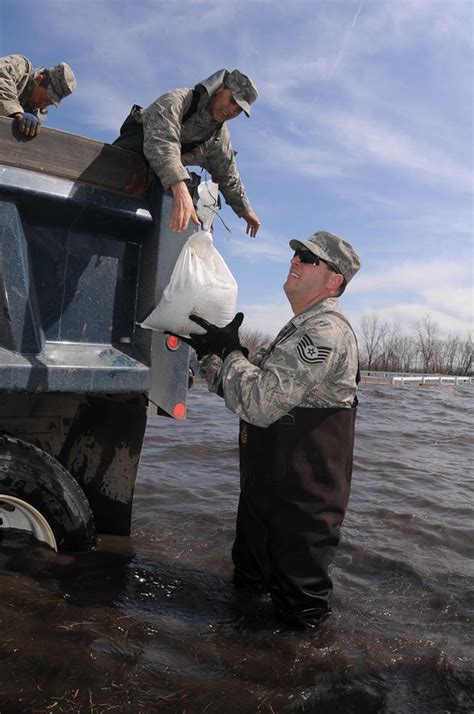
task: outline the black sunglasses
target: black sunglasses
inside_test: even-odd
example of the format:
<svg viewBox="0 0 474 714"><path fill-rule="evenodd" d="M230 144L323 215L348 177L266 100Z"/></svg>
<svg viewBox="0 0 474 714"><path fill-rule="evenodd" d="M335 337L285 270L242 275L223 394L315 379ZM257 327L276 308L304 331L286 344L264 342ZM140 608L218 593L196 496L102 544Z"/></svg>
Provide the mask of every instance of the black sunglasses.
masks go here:
<svg viewBox="0 0 474 714"><path fill-rule="evenodd" d="M296 250L293 257L298 257L301 263L309 264L319 266L321 262L325 264L332 272L338 273L339 271L330 264L324 260L317 256L309 250Z"/></svg>

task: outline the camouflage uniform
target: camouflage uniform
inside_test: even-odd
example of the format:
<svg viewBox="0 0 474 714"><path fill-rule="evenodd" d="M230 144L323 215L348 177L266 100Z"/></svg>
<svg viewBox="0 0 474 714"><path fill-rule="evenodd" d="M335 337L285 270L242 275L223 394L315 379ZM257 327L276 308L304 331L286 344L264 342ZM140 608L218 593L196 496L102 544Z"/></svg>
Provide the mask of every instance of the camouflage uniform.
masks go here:
<svg viewBox="0 0 474 714"><path fill-rule="evenodd" d="M207 358L203 361L202 369L211 390L215 391L222 385L226 406L246 421L256 426L267 427L295 407L351 408L356 394L355 378L358 362L357 346L351 329L341 319L330 313L337 310L338 300L331 298L312 306L303 313L294 317L285 325L269 348L258 360L258 365L252 365L238 350L230 354L223 365L217 357Z"/></svg>
<svg viewBox="0 0 474 714"><path fill-rule="evenodd" d="M43 72L46 68L34 68L31 62L25 57L21 55L0 56L0 116L10 116L25 111L26 104L35 85L36 77ZM76 87L76 80L72 69L65 63L61 63L45 71L49 73L48 97L56 107L62 99L72 93ZM28 111L43 121L47 118L48 109L33 109Z"/></svg>
<svg viewBox="0 0 474 714"><path fill-rule="evenodd" d="M182 120L191 105L194 90L187 88L173 90L161 96L136 117L143 125L144 139L143 150L146 158L165 190L177 182L190 179L185 165L193 165L200 166L210 173L214 182L218 183L225 200L240 218L253 210L247 196L238 171L228 129L225 123L221 124L215 121L208 110L213 93L232 74L223 69L198 85L203 88L197 110L183 126ZM181 147L203 139L207 140L186 154L181 154ZM255 88L251 85L255 93L255 99L257 95Z"/></svg>
<svg viewBox="0 0 474 714"><path fill-rule="evenodd" d="M211 391L222 393L227 406L241 417L239 441L241 484L235 543L232 552L236 584L259 591L270 591L276 613L284 620L306 626L315 626L329 613L332 584L328 569L338 546L341 526L349 499L357 399L358 351L354 333L339 311L337 298L327 298L294 317L285 325L269 348L257 355L253 365L237 350L230 353L223 362L214 356L203 359L202 370ZM349 281L359 266L359 260L350 246L335 236L320 232L308 240L290 244L298 251L300 244L334 265ZM335 240L342 251L340 256L334 246Z"/></svg>

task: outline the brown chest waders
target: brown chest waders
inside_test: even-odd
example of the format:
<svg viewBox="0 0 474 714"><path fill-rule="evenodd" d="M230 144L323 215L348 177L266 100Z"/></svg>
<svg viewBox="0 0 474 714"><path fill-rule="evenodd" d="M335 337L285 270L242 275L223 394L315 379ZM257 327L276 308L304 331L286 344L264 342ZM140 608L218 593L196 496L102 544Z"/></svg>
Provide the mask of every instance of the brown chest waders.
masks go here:
<svg viewBox="0 0 474 714"><path fill-rule="evenodd" d="M352 468L356 408L340 409L296 408L268 428L259 428L242 421L240 428L241 493L238 511L236 537L232 553L236 583L269 591L277 614L284 619L301 624L316 624L329 611L332 582L327 570L335 555L340 537L340 529L349 499Z"/></svg>

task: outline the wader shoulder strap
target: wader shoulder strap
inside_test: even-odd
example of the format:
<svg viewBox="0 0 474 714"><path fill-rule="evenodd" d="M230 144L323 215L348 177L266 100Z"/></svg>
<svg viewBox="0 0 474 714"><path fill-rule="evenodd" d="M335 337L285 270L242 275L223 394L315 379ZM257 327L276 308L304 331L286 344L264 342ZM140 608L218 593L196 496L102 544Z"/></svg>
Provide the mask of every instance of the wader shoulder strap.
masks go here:
<svg viewBox="0 0 474 714"><path fill-rule="evenodd" d="M353 329L350 323L345 316L337 311L329 311L324 314L330 314L337 317L345 323L351 330L354 336L358 350L358 343L357 338ZM361 377L360 368L360 363L358 360L358 366L356 376L356 384L358 385L360 381Z"/></svg>
<svg viewBox="0 0 474 714"><path fill-rule="evenodd" d="M204 87L199 84L193 90L193 94L190 107L183 116L182 121L183 126L196 112L202 96L206 91ZM192 152L194 149L203 144L215 135L220 129L221 125L216 129L212 130L208 135L203 138L190 142L181 145L181 155Z"/></svg>
<svg viewBox="0 0 474 714"><path fill-rule="evenodd" d="M143 125L137 120L136 116L142 109L141 105L134 104L129 114L124 121L120 129L120 134L118 138L114 140L113 144L120 147L139 154L143 156Z"/></svg>
<svg viewBox="0 0 474 714"><path fill-rule="evenodd" d="M183 116L182 119L182 124L184 124L196 113L202 93L202 91L199 87L201 85L197 85L193 90L193 94L192 99L190 106Z"/></svg>

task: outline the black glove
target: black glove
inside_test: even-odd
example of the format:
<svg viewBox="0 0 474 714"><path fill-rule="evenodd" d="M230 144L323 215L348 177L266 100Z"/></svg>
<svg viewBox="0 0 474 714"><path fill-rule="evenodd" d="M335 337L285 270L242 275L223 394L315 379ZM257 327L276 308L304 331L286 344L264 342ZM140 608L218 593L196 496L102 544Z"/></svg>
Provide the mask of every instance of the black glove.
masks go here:
<svg viewBox="0 0 474 714"><path fill-rule="evenodd" d="M248 357L248 350L242 347L239 340L238 331L243 321L244 317L243 313L237 313L231 322L224 327L220 328L197 315L191 314L189 319L205 329L207 331L205 335L198 335L194 334L190 335L190 340L194 341L200 338L205 338L206 342L205 344L206 354L215 354L224 359L234 350L239 350L243 352L244 356ZM188 342L193 346L192 342Z"/></svg>
<svg viewBox="0 0 474 714"><path fill-rule="evenodd" d="M18 129L23 135L34 137L38 133L40 125L38 118L34 115L26 112L21 115L16 116L15 119Z"/></svg>
<svg viewBox="0 0 474 714"><path fill-rule="evenodd" d="M199 362L202 358L210 353L207 334L192 334L188 337L180 335L174 335L176 334L165 330L165 334L173 335L179 338L183 342L187 344L193 348L196 353L196 357Z"/></svg>

